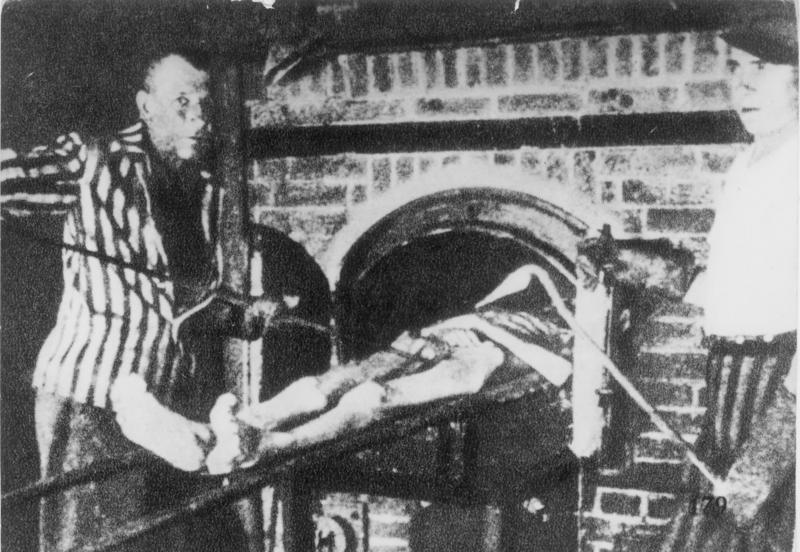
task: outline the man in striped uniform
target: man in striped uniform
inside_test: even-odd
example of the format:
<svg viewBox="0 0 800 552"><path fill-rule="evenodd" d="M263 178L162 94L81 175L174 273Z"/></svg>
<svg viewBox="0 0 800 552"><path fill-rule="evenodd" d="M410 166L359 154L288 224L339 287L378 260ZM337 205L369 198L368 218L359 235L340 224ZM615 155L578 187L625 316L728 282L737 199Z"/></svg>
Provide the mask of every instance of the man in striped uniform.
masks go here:
<svg viewBox="0 0 800 552"><path fill-rule="evenodd" d="M711 494L726 499L725 515L695 515L686 507L675 521L661 550L746 551L791 550L794 530L794 500L797 288L798 155L796 26L787 22L787 37L748 29L723 35L732 47L730 60L734 96L743 125L755 137L752 145L735 162L726 181L724 193L718 202L715 222L709 239L710 251L707 270L691 289L687 300L703 305L709 353L707 372L707 410L703 430L695 445L698 453L721 478L719 487L705 490L699 479L688 474L686 483L696 486L698 495Z"/></svg>
<svg viewBox="0 0 800 552"><path fill-rule="evenodd" d="M181 472L201 469L214 436L205 422L214 399L225 391L221 363L214 361L214 352L202 347L210 333L252 337L271 309L242 309L215 299L201 316L184 323L181 316L219 287L220 252L216 238L218 191L203 164L210 146L207 120L208 74L184 56L169 54L151 62L136 100L141 120L110 139L85 143L74 133L58 138L54 146L37 148L24 157L5 149L2 191L3 217L59 212L64 214L63 257L64 290L55 325L39 354L32 382L37 392L36 421L43 476L51 476L144 447L169 463L154 470L134 470L103 481L82 485L41 501L41 550L64 550L96 540L110 530L155 509L173 504L198 488L198 478L190 479ZM131 549L218 550L241 545L234 517L214 512L130 543ZM142 386L136 390L114 387L115 381Z"/></svg>

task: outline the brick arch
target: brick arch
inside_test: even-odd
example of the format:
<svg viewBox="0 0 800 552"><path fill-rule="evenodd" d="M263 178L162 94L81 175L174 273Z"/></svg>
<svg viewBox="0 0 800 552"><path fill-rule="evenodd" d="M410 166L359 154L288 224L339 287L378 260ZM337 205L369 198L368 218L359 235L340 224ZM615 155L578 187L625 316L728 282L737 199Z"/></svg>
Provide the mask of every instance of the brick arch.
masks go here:
<svg viewBox="0 0 800 552"><path fill-rule="evenodd" d="M524 235L568 262L574 262L577 253L576 246L580 240L594 234L605 224L610 224L614 236L623 236L622 223L617 215L591 203L581 191L554 181L527 176L511 168L490 167L479 163L467 162L432 170L419 178L394 189L353 209L348 222L336 235L326 249L321 259L323 268L333 289L342 278L349 279L348 271L366 269L393 248L409 240L454 226L478 228L485 231Z"/></svg>

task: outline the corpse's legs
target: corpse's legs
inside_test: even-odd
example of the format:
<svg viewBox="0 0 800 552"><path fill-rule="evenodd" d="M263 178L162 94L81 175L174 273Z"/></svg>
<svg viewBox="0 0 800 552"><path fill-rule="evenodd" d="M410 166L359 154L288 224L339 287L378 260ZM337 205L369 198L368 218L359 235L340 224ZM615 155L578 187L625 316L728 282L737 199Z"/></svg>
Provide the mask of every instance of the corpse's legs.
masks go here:
<svg viewBox="0 0 800 552"><path fill-rule="evenodd" d="M398 378L381 384L371 380L359 384L343 395L336 407L314 419L287 432L267 432L262 435L258 448L260 456L272 452L289 450L336 438L363 427L398 408L422 404L459 395L471 394L479 391L487 379L504 360L504 354L489 341L475 347L455 349L451 357L443 360L427 371Z"/></svg>

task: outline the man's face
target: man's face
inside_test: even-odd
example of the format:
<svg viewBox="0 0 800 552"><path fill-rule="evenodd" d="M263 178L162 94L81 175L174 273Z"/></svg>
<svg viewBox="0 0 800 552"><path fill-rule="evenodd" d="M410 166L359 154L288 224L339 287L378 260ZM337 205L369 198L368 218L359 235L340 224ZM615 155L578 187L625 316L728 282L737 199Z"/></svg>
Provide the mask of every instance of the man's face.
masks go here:
<svg viewBox="0 0 800 552"><path fill-rule="evenodd" d="M793 83L794 77L793 66L768 63L738 48L732 48L729 65L733 73L733 102L746 129L754 135L762 135L780 129L796 116L796 87Z"/></svg>
<svg viewBox="0 0 800 552"><path fill-rule="evenodd" d="M196 68L183 58L176 55L170 55L159 61L150 72L147 81L147 89L139 92L137 99L141 118L147 125L152 143L165 160L177 167L183 166L186 161L202 161L209 149L210 143L209 129L206 120L208 116L208 73Z"/></svg>

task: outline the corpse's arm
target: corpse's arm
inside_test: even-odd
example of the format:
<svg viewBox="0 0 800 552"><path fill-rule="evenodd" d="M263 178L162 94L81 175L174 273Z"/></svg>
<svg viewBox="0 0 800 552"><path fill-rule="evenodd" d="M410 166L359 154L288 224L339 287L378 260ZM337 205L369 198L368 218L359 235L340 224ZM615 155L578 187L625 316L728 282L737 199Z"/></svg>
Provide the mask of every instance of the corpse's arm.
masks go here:
<svg viewBox="0 0 800 552"><path fill-rule="evenodd" d="M89 161L89 149L76 132L58 137L53 145L36 147L29 152L21 154L11 149L1 149L0 154L0 203L3 218L14 217L27 217L39 214L56 214L66 212L79 198L79 188Z"/></svg>
<svg viewBox="0 0 800 552"><path fill-rule="evenodd" d="M561 386L571 374L571 364L560 356L540 346L524 341L505 330L492 324L483 318L475 314L468 314L446 320L422 331L423 336L431 335L442 332L448 329L464 329L478 331L495 343L503 346L524 362L536 370L554 385Z"/></svg>

